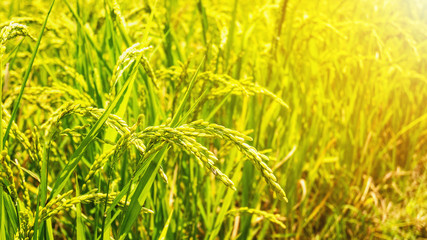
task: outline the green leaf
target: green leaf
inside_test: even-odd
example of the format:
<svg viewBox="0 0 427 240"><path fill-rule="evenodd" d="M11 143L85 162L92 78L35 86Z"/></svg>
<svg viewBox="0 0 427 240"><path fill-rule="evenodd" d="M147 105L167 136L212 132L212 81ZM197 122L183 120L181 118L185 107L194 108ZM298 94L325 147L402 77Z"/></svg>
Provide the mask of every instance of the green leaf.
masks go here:
<svg viewBox="0 0 427 240"><path fill-rule="evenodd" d="M17 222L18 224L18 217L16 212L16 208L15 208L11 198L7 193L2 190L2 197L3 201L2 202L4 210L5 216L5 221L2 222L5 223L5 228L6 234L8 231L8 234L13 234L17 231L18 227Z"/></svg>
<svg viewBox="0 0 427 240"><path fill-rule="evenodd" d="M172 120L171 121L170 125L173 127L177 126L180 117L184 111L184 107L190 95L190 93L193 88L197 78L197 76L204 61L204 58L199 65L191 80L189 85L182 99L181 100L180 104Z"/></svg>
<svg viewBox="0 0 427 240"><path fill-rule="evenodd" d="M76 216L77 240L83 240L85 239L84 228L82 220L81 205L80 201L79 203L76 204ZM76 182L76 196L77 198L80 194L80 192L78 180L78 176L77 175L75 176Z"/></svg>
<svg viewBox="0 0 427 240"><path fill-rule="evenodd" d="M1 185L0 190L0 238L2 239L6 239L6 217L5 215L6 211L4 206L3 193L3 188Z"/></svg>
<svg viewBox="0 0 427 240"><path fill-rule="evenodd" d="M159 235L159 240L164 240L166 237L166 235L168 231L170 224L173 214L173 209L172 209L166 222L164 226L160 236Z"/></svg>
<svg viewBox="0 0 427 240"><path fill-rule="evenodd" d="M163 147L155 156L153 160L149 162L149 165L141 179L138 184L134 192L129 206L125 214L125 216L120 227L120 239L124 239L126 235L129 231L131 227L138 217L143 205L146 198L150 192L150 189L154 181L154 179L161 165L162 160L166 152L167 147Z"/></svg>

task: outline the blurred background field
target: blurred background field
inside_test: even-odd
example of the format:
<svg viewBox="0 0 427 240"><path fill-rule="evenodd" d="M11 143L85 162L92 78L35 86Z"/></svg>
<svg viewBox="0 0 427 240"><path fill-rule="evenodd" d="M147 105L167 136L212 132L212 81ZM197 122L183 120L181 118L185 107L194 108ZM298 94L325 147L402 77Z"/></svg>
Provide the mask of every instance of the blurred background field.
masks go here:
<svg viewBox="0 0 427 240"><path fill-rule="evenodd" d="M6 41L1 35L5 53L1 56L2 98L2 132L5 133L27 70L31 69L8 141L2 162L1 222L0 239L32 237L37 207L56 197L50 195L61 174L103 112L76 114L56 121L53 117L77 101L87 108L107 109L131 80L131 86L112 111L128 125L140 131L181 119L180 125L201 119L244 133L254 140L246 142L270 158L265 163L270 167L287 196L288 202L283 201L243 152L224 139L194 138L219 159L214 164L234 182L236 191L228 188L209 171L199 165L194 156L174 145L163 154L160 172L142 193L147 194L143 206L153 213L140 213L124 235L122 225L126 223L132 206L114 209L104 222L105 194L119 193L131 181L141 156L135 147L126 147L118 158L117 151L87 183L86 179L95 161L114 146L120 146L120 136L114 128L101 127L96 139L86 146L79 162L59 193L74 191L55 204L64 208L41 222L37 232L41 239L101 239L125 237L129 239L333 239L427 239L427 2L422 0L359 0L283 0L279 1L241 0L164 0L124 1L57 0L48 19L34 63L29 64L51 1L2 0L0 4L0 28L8 27L12 21L27 26L25 34ZM119 56L136 42L145 47L143 64L123 70L121 78L115 75L123 62ZM57 135L50 144L47 133L49 124L55 125ZM85 201L80 197L94 193L103 194ZM65 208L64 201L78 199ZM143 142L148 146L157 142Z"/></svg>

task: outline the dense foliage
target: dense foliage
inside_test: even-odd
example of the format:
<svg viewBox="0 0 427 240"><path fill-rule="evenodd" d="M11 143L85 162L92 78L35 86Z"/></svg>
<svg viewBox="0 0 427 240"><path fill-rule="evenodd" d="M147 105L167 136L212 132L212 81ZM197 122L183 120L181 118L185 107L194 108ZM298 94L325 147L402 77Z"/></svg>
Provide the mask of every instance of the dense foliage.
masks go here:
<svg viewBox="0 0 427 240"><path fill-rule="evenodd" d="M0 2L0 75L1 81L0 174L0 239L284 239L410 239L427 238L427 110L427 4L421 0L362 0L358 1L306 0L232 0L163 0L126 1L66 0L49 1L5 0Z"/></svg>

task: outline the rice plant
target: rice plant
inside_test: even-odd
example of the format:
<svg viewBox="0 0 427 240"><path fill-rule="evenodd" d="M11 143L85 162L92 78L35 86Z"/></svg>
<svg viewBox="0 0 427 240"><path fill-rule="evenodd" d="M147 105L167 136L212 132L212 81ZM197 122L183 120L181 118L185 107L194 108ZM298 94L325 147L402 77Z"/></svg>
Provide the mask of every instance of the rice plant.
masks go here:
<svg viewBox="0 0 427 240"><path fill-rule="evenodd" d="M0 3L0 100L0 239L418 239L427 238L427 147L427 114L423 104L427 103L427 5L423 0L330 1L284 0L263 1L153 0L138 1L50 0L5 0Z"/></svg>

